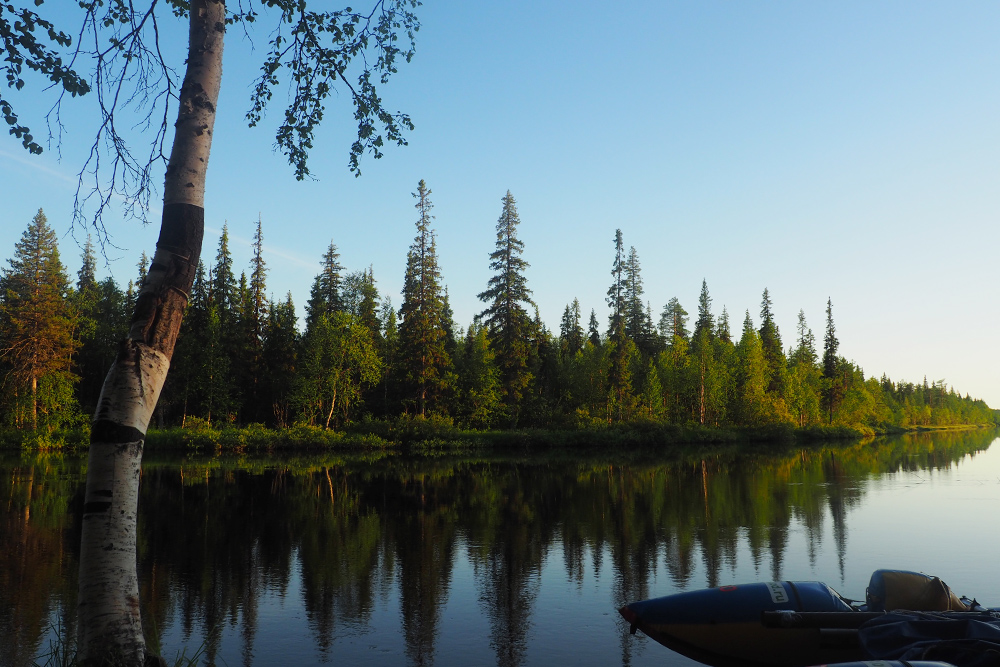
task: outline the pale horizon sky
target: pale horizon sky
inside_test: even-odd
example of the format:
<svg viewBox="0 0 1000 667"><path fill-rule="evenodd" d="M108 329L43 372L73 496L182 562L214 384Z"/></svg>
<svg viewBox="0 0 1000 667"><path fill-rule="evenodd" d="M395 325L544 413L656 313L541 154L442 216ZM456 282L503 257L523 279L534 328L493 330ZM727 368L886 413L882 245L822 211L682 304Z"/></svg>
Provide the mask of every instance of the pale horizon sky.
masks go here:
<svg viewBox="0 0 1000 667"><path fill-rule="evenodd" d="M707 281L716 317L726 307L737 335L747 309L758 326L761 294L768 287L785 348L793 344L798 311L802 308L818 341L823 339L826 299L831 298L841 353L873 376L915 382L940 380L1000 408L1000 355L993 337L999 326L997 272L990 257L1000 240L1000 113L996 72L1000 70L1000 4L981 2L790 3L652 2L595 3L444 1L423 5L416 54L381 92L388 108L409 112L416 126L406 147L388 147L382 160L363 159L360 179L347 170L347 152L356 130L349 108L331 102L309 163L316 181L296 182L283 156L272 152L273 132L245 127L249 86L266 46L267 28L256 36L256 51L236 29L228 35L223 84L208 180L204 261L213 261L221 227L228 222L236 272L248 268L251 234L262 216L269 291L278 299L290 290L301 316L321 256L332 239L348 271L372 267L380 292L399 306L406 251L416 232L412 193L422 177L432 191L442 273L460 327L484 307L475 296L486 287L501 197L509 189L517 200L528 280L543 318L555 334L565 305L578 297L586 319L593 308L605 328L615 229L621 227L626 247L635 245L654 318L674 295L693 316L702 279ZM12 136L0 142L4 223L0 232L0 258L5 259L39 207L62 239L60 253L72 274L79 268L79 250L67 235L76 173L83 161L94 99L71 100L60 162L54 150L30 157ZM122 285L135 275L140 252L152 253L158 228L128 224L110 217L109 228L120 251L111 251L110 271ZM42 136L40 116L49 105L33 80L32 96L20 112Z"/></svg>

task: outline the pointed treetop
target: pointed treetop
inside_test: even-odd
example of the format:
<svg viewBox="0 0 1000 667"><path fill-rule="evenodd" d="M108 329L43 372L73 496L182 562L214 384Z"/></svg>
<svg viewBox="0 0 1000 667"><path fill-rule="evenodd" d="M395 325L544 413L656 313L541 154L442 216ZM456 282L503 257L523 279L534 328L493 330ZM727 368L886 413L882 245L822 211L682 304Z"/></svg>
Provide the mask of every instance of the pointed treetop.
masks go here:
<svg viewBox="0 0 1000 667"><path fill-rule="evenodd" d="M771 307L772 307L772 302L770 297L768 288L765 287L762 295L761 312L762 328L767 325L773 323L773 319Z"/></svg>
<svg viewBox="0 0 1000 667"><path fill-rule="evenodd" d="M433 209L433 205L428 196L433 193L426 185L424 179L421 179L418 184L417 192L410 194L419 201L414 205L420 213L417 224L418 229L424 231L429 225L434 216L429 213Z"/></svg>
<svg viewBox="0 0 1000 667"><path fill-rule="evenodd" d="M836 336L832 313L832 301L829 297L826 312L827 316L826 331L824 339L823 370L824 377L832 378L836 370L836 357L839 346L839 342Z"/></svg>
<svg viewBox="0 0 1000 667"><path fill-rule="evenodd" d="M726 343L731 343L732 341L730 325L728 312L725 305L718 321L716 334L718 339Z"/></svg>
<svg viewBox="0 0 1000 667"><path fill-rule="evenodd" d="M81 267L78 273L78 280L77 285L80 290L87 288L92 287L96 284L96 260L91 235L88 233L81 258Z"/></svg>
<svg viewBox="0 0 1000 667"><path fill-rule="evenodd" d="M625 298L625 258L622 232L620 228L616 230L614 241L615 245L615 257L611 273L613 281L607 292L607 302L612 311L609 320L609 338L624 334L624 320L626 307Z"/></svg>
<svg viewBox="0 0 1000 667"><path fill-rule="evenodd" d="M698 309L698 319L695 326L694 337L698 338L702 332L706 332L710 335L715 333L714 317L711 312L711 305L712 301L707 286L707 281L703 279L699 300Z"/></svg>

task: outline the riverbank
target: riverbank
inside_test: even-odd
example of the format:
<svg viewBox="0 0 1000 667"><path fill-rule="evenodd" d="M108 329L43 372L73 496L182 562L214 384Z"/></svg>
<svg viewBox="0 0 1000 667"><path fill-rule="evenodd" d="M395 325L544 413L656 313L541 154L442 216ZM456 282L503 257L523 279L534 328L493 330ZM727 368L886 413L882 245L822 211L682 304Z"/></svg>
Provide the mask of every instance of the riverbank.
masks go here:
<svg viewBox="0 0 1000 667"><path fill-rule="evenodd" d="M670 447L682 445L756 443L783 443L862 439L875 436L927 431L948 431L993 428L997 425L920 426L909 428L891 427L879 429L818 425L802 428L782 424L753 428L720 428L700 426L681 426L651 422L638 422L577 429L520 429L483 431L459 428L444 419L399 418L394 420L361 422L342 432L300 424L287 428L272 429L259 424L236 427L215 428L198 419L184 428L150 429L146 441L146 450L206 450L240 452L284 450L318 450L333 449L355 451L394 449L415 453L424 453L505 449L517 450L656 447ZM72 430L44 433L11 431L0 436L0 449L40 450L87 449L90 429L77 428Z"/></svg>

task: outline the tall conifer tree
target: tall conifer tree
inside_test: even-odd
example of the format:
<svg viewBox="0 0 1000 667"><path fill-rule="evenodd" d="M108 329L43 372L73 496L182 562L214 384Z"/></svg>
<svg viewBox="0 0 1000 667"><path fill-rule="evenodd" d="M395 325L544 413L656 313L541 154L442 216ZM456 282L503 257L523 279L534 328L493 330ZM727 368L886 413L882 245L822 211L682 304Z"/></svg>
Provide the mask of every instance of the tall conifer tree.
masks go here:
<svg viewBox="0 0 1000 667"><path fill-rule="evenodd" d="M451 362L445 347L446 334L443 324L443 299L434 233L431 227L433 205L429 197L431 192L422 178L418 184L418 191L412 195L418 200L414 207L418 209L417 234L408 252L400 312L402 322L399 328L400 364L407 394L404 400L413 410L421 415L436 411L443 406L443 396L448 383L448 373Z"/></svg>
<svg viewBox="0 0 1000 667"><path fill-rule="evenodd" d="M798 314L797 331L797 345L790 360L793 364L804 363L810 365L814 365L817 360L817 353L815 345L815 337L811 329L808 327L804 311L801 308Z"/></svg>
<svg viewBox="0 0 1000 667"><path fill-rule="evenodd" d="M832 424L833 414L838 401L839 393L836 380L836 374L838 363L837 353L839 346L839 342L836 336L835 327L832 315L832 299L828 298L826 313L827 318L824 342L824 350L822 362L823 394L823 402L828 414L828 422Z"/></svg>
<svg viewBox="0 0 1000 667"><path fill-rule="evenodd" d="M232 314L238 299L238 286L233 269L233 262L229 246L228 224L224 224L218 245L215 261L211 269L211 299L213 304L218 307L220 319L224 326L230 326L232 319Z"/></svg>
<svg viewBox="0 0 1000 667"><path fill-rule="evenodd" d="M626 297L625 268L626 260L623 243L623 236L620 228L616 230L614 241L615 247L615 257L611 273L613 278L612 283L607 292L607 302L612 311L609 317L608 338L612 339L624 332L626 309Z"/></svg>
<svg viewBox="0 0 1000 667"><path fill-rule="evenodd" d="M698 419L700 424L706 424L711 398L715 372L714 318L711 312L711 299L707 286L707 281L703 278L698 307L698 318L693 332L691 350L694 363L696 390L696 396L695 400Z"/></svg>
<svg viewBox="0 0 1000 667"><path fill-rule="evenodd" d="M736 349L735 387L733 412L742 424L749 426L759 426L766 422L769 412L766 394L767 376L767 369L760 338L753 326L749 311L746 311L742 335Z"/></svg>
<svg viewBox="0 0 1000 667"><path fill-rule="evenodd" d="M82 255L74 301L78 316L78 328L80 347L75 356L75 367L80 380L76 390L80 405L85 414L93 414L106 376L116 353L118 345L125 336L128 328L128 311L126 305L126 296L111 277L96 282L96 259L89 234Z"/></svg>
<svg viewBox="0 0 1000 667"><path fill-rule="evenodd" d="M595 347L599 347L602 342L600 333L598 320L596 316L596 312L592 308L588 324L588 341Z"/></svg>
<svg viewBox="0 0 1000 667"><path fill-rule="evenodd" d="M268 312L268 323L265 330L264 353L263 396L270 406L272 418L276 424L283 427L290 425L292 418L292 398L297 370L298 345L297 316L290 291L283 302L269 304Z"/></svg>
<svg viewBox="0 0 1000 667"><path fill-rule="evenodd" d="M70 416L74 411L72 385L77 378L71 373L71 358L79 343L75 335L77 314L68 298L70 290L68 277L59 257L56 235L49 225L43 212L40 208L15 247L15 254L0 279L0 355L6 368L8 397L6 406L15 425L36 429L45 422L50 425L61 416Z"/></svg>
<svg viewBox="0 0 1000 667"><path fill-rule="evenodd" d="M768 370L768 392L780 397L784 395L786 382L787 364L778 327L773 319L772 304L768 289L765 288L762 295L761 310L761 324L759 332L763 352Z"/></svg>
<svg viewBox="0 0 1000 667"><path fill-rule="evenodd" d="M331 242L321 261L321 272L315 277L306 309L306 315L307 325L322 314L330 314L343 309L341 290L342 279L341 274L344 268L339 261L340 256L337 246Z"/></svg>
<svg viewBox="0 0 1000 667"><path fill-rule="evenodd" d="M239 332L242 339L239 344L240 358L236 359L242 394L242 408L240 412L243 422L260 422L268 419L270 412L261 391L261 381L264 370L264 356L263 348L268 317L268 301L266 291L266 280L267 268L263 256L262 220L259 215L251 246L250 271L249 278L241 276L240 287L240 303Z"/></svg>
<svg viewBox="0 0 1000 667"><path fill-rule="evenodd" d="M560 325L560 340L561 350L564 356L572 357L583 347L584 339L584 331L581 325L581 311L578 299L574 298L572 304L568 304L565 309Z"/></svg>
<svg viewBox="0 0 1000 667"><path fill-rule="evenodd" d="M259 216L252 243L251 272L249 283L249 301L245 317L249 325L250 334L255 344L262 344L267 321L268 301L266 290L266 281L267 269L263 254L262 221Z"/></svg>
<svg viewBox="0 0 1000 667"><path fill-rule="evenodd" d="M81 257L81 267L77 273L78 277L77 286L79 291L92 286L96 286L96 260L92 240L90 234L88 234Z"/></svg>
<svg viewBox="0 0 1000 667"><path fill-rule="evenodd" d="M800 427L819 421L820 415L821 378L819 369L816 364L817 356L814 334L807 324L804 312L801 308L798 315L797 332L797 344L790 356L787 390L786 394L789 407Z"/></svg>
<svg viewBox="0 0 1000 667"><path fill-rule="evenodd" d="M138 274L137 282L135 284L137 289L141 289L147 277L149 265L149 259L144 250L137 264Z"/></svg>
<svg viewBox="0 0 1000 667"><path fill-rule="evenodd" d="M529 265L522 257L524 244L517 236L517 228L520 223L515 201L509 189L502 199L502 211L496 225L496 248L489 256L490 268L496 273L489 279L487 289L479 294L478 298L489 305L480 315L486 328L499 370L504 400L512 421L516 424L522 395L530 380L528 339L531 332L531 320L525 306L534 306L524 273Z"/></svg>
<svg viewBox="0 0 1000 667"><path fill-rule="evenodd" d="M698 310L698 316L693 335L694 338L698 338L703 331L713 336L715 332L714 318L711 312L711 305L712 301L707 286L707 282L704 278L703 280L699 297Z"/></svg>
<svg viewBox="0 0 1000 667"><path fill-rule="evenodd" d="M716 335L718 339L726 343L732 343L731 330L728 312L724 305L722 313L719 318L717 328Z"/></svg>
<svg viewBox="0 0 1000 667"><path fill-rule="evenodd" d="M635 347L626 330L627 324L626 319L628 306L627 297L626 268L628 261L625 256L621 229L617 229L615 236L615 257L611 273L614 280L607 293L607 301L612 310L608 335L609 352L608 357L609 362L607 379L609 402L609 419L620 421L624 419L631 407L632 383L630 363Z"/></svg>
<svg viewBox="0 0 1000 667"><path fill-rule="evenodd" d="M645 306L642 297L644 292L639 259L636 249L631 246L624 266L625 308L625 329L626 335L636 342L640 349L645 349L647 338L645 311Z"/></svg>

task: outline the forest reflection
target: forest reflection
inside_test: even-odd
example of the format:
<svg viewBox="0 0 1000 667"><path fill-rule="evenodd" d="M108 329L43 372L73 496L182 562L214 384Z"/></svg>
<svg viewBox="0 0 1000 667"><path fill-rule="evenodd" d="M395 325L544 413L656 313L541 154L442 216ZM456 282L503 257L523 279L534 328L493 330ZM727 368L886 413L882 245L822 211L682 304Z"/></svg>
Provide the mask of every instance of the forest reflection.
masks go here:
<svg viewBox="0 0 1000 667"><path fill-rule="evenodd" d="M492 455L411 459L389 453L354 457L332 455L271 458L146 457L142 478L138 553L145 629L154 646L166 627L177 627L184 638L205 639L205 663L215 665L226 630L238 633L242 664L254 664L264 597L288 594L297 575L312 661L334 662L337 639L369 631L378 601L395 600L408 664L434 665L442 630L442 615L459 564L472 572L478 607L488 625L492 660L501 667L523 665L543 583L542 570L551 553L561 557L565 582L583 587L587 571L610 565L615 577L609 607L650 596L655 571L661 566L677 588L715 586L738 559L749 557L762 576L781 580L790 525L804 526L810 562L822 543L834 544L843 574L847 516L865 492L864 480L887 473L949 468L967 455L987 449L996 435L992 430L905 435L876 443L753 450L734 447L686 455L639 452L602 455L553 452L535 456ZM30 664L53 622L72 634L84 462L73 456L27 454L0 459L0 471L11 484L0 522L0 666ZM621 627L622 660L627 665L632 644Z"/></svg>

